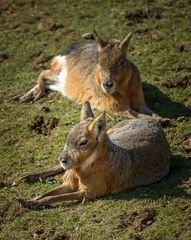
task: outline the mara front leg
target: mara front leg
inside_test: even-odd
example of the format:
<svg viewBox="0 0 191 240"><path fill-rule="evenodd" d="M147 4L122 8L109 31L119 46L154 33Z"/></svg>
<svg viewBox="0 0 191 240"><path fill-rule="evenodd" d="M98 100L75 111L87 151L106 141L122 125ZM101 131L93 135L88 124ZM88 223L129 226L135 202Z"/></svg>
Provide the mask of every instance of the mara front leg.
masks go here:
<svg viewBox="0 0 191 240"><path fill-rule="evenodd" d="M139 113L151 116L153 118L157 119L161 119L161 117L160 116L156 114L150 109L145 105L142 105L138 107L138 111Z"/></svg>
<svg viewBox="0 0 191 240"><path fill-rule="evenodd" d="M46 206L47 205L54 203L66 201L81 201L85 198L86 194L85 192L77 191L78 192L74 192L58 195L45 197L39 200L34 200L32 204L33 204L34 207Z"/></svg>
<svg viewBox="0 0 191 240"><path fill-rule="evenodd" d="M141 105L140 107L139 105L138 111L141 115L142 114L152 117L152 118L157 120L159 122L164 126L168 124L169 124L170 120L169 118L163 118L159 116L159 115L155 113L145 105Z"/></svg>
<svg viewBox="0 0 191 240"><path fill-rule="evenodd" d="M61 173L65 171L60 165L57 166L52 168L41 172L35 173L26 173L21 176L21 180L23 180L29 182L38 181L36 180L42 179L47 177L56 175Z"/></svg>
<svg viewBox="0 0 191 240"><path fill-rule="evenodd" d="M81 201L85 198L86 194L87 193L80 191L76 191L78 192L63 193L65 194L52 195L48 196L38 199L34 199L30 201L23 201L25 200L20 201L23 207L26 207L31 209L35 209L39 207L48 205L59 202L68 201Z"/></svg>
<svg viewBox="0 0 191 240"><path fill-rule="evenodd" d="M159 122L163 125L165 126L165 125L169 123L170 119L166 118L163 118L156 114L146 106L144 105L143 105L138 108L138 111L136 111L130 108L126 110L119 113L118 115L121 116L126 117L130 119L136 118L147 119L154 119Z"/></svg>
<svg viewBox="0 0 191 240"><path fill-rule="evenodd" d="M143 113L140 113L130 108L124 111L120 111L122 112L117 113L117 115L129 118L129 119L138 118L147 119L145 118L149 119L147 118L152 118L152 117Z"/></svg>
<svg viewBox="0 0 191 240"><path fill-rule="evenodd" d="M74 189L73 190L68 182L64 182L63 184L56 188L52 190L46 192L41 195L34 198L33 201L36 201L44 198L47 197L59 195L72 192L78 188Z"/></svg>

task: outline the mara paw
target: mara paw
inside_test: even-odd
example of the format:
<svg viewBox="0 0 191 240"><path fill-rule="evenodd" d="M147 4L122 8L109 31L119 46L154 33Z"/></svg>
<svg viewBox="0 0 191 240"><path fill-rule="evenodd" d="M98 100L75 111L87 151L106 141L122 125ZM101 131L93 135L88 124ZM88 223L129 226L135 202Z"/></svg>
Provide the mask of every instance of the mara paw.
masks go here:
<svg viewBox="0 0 191 240"><path fill-rule="evenodd" d="M37 85L25 94L19 98L19 100L21 103L26 102L35 101L43 97L44 97L45 93L45 90L44 89L40 89L38 85Z"/></svg>
<svg viewBox="0 0 191 240"><path fill-rule="evenodd" d="M26 173L22 175L20 179L25 181L28 182L32 182L36 181L40 179L40 175L36 173Z"/></svg>
<svg viewBox="0 0 191 240"><path fill-rule="evenodd" d="M23 208L26 208L34 210L34 209L38 208L38 201L32 200L27 200L20 198L22 199L17 199L17 200L21 205Z"/></svg>
<svg viewBox="0 0 191 240"><path fill-rule="evenodd" d="M154 113L153 115L152 113L152 118L155 119L164 127L164 126L168 126L170 123L170 119L168 118L163 118L158 115Z"/></svg>

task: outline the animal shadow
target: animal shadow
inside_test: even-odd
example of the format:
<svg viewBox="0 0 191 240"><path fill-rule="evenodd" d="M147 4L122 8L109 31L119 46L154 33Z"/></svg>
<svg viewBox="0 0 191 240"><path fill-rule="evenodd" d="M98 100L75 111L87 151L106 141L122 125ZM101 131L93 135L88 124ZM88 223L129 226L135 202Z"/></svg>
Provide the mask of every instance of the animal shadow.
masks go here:
<svg viewBox="0 0 191 240"><path fill-rule="evenodd" d="M176 118L181 116L190 117L191 117L191 108L189 108L185 106L181 103L172 101L169 97L165 95L156 87L148 83L143 82L143 88L146 102L151 109L159 115L164 118Z"/></svg>

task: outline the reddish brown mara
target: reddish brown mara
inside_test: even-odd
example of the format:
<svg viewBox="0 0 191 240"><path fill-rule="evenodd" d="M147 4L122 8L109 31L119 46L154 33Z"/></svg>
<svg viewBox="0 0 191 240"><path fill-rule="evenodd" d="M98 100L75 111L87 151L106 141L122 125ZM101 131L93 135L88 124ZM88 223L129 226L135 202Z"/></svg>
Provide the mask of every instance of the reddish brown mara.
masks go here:
<svg viewBox="0 0 191 240"><path fill-rule="evenodd" d="M45 95L45 89L50 89L56 91L82 105L86 101L90 102L92 107L101 111L105 111L120 115L120 114L131 117L145 117L145 114L158 118L146 105L140 78L139 72L135 64L127 58L128 46L132 35L130 32L122 41L114 39L104 40L94 29L94 38L97 43L75 43L66 48L63 54L55 57L52 61L49 69L42 71L38 78L37 85L19 99L23 102L31 100L37 100Z"/></svg>

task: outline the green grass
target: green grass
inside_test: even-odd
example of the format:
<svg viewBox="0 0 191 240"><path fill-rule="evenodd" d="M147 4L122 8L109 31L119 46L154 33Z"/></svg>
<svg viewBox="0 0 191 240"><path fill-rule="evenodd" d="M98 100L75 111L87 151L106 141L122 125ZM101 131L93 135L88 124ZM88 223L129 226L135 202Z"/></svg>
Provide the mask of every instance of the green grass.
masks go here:
<svg viewBox="0 0 191 240"><path fill-rule="evenodd" d="M190 1L174 1L168 0L154 1L126 1L118 0L114 1L66 0L39 1L35 0L2 0L0 7L0 52L7 54L8 59L0 62L0 188L0 239L6 240L19 239L53 239L57 240L70 239L100 239L169 240L173 239L184 240L191 240L191 159L190 150L186 150L184 142L191 136L191 85L184 88L168 87L168 83L186 77L191 78L191 41L191 6ZM79 40L82 33L91 31L94 26L103 36L121 38L131 31L135 32L129 51L129 58L135 62L139 68L142 77L146 100L150 108L160 115L172 119L171 124L164 129L171 147L174 165L169 175L162 181L153 185L139 188L119 194L109 196L83 204L70 203L57 204L53 207L32 211L21 207L16 199L20 197L29 199L60 184L60 176L56 177L57 183L51 185L46 182L29 184L18 181L22 173L41 170L56 165L58 157L64 145L65 138L70 128L79 121L80 106L55 93L50 93L44 98L31 104L22 104L12 100L13 96L24 93L33 86L40 71L47 66L51 57L60 53L68 44ZM33 122L35 117L42 114L48 121L55 117L59 119L59 124L45 135L30 130L29 125ZM37 29L38 23L48 21L63 23L63 27L53 31L42 32ZM110 125L114 125L120 119L108 120ZM49 112L41 111L44 106L51 108ZM149 13L148 17L142 18L141 12Z"/></svg>

